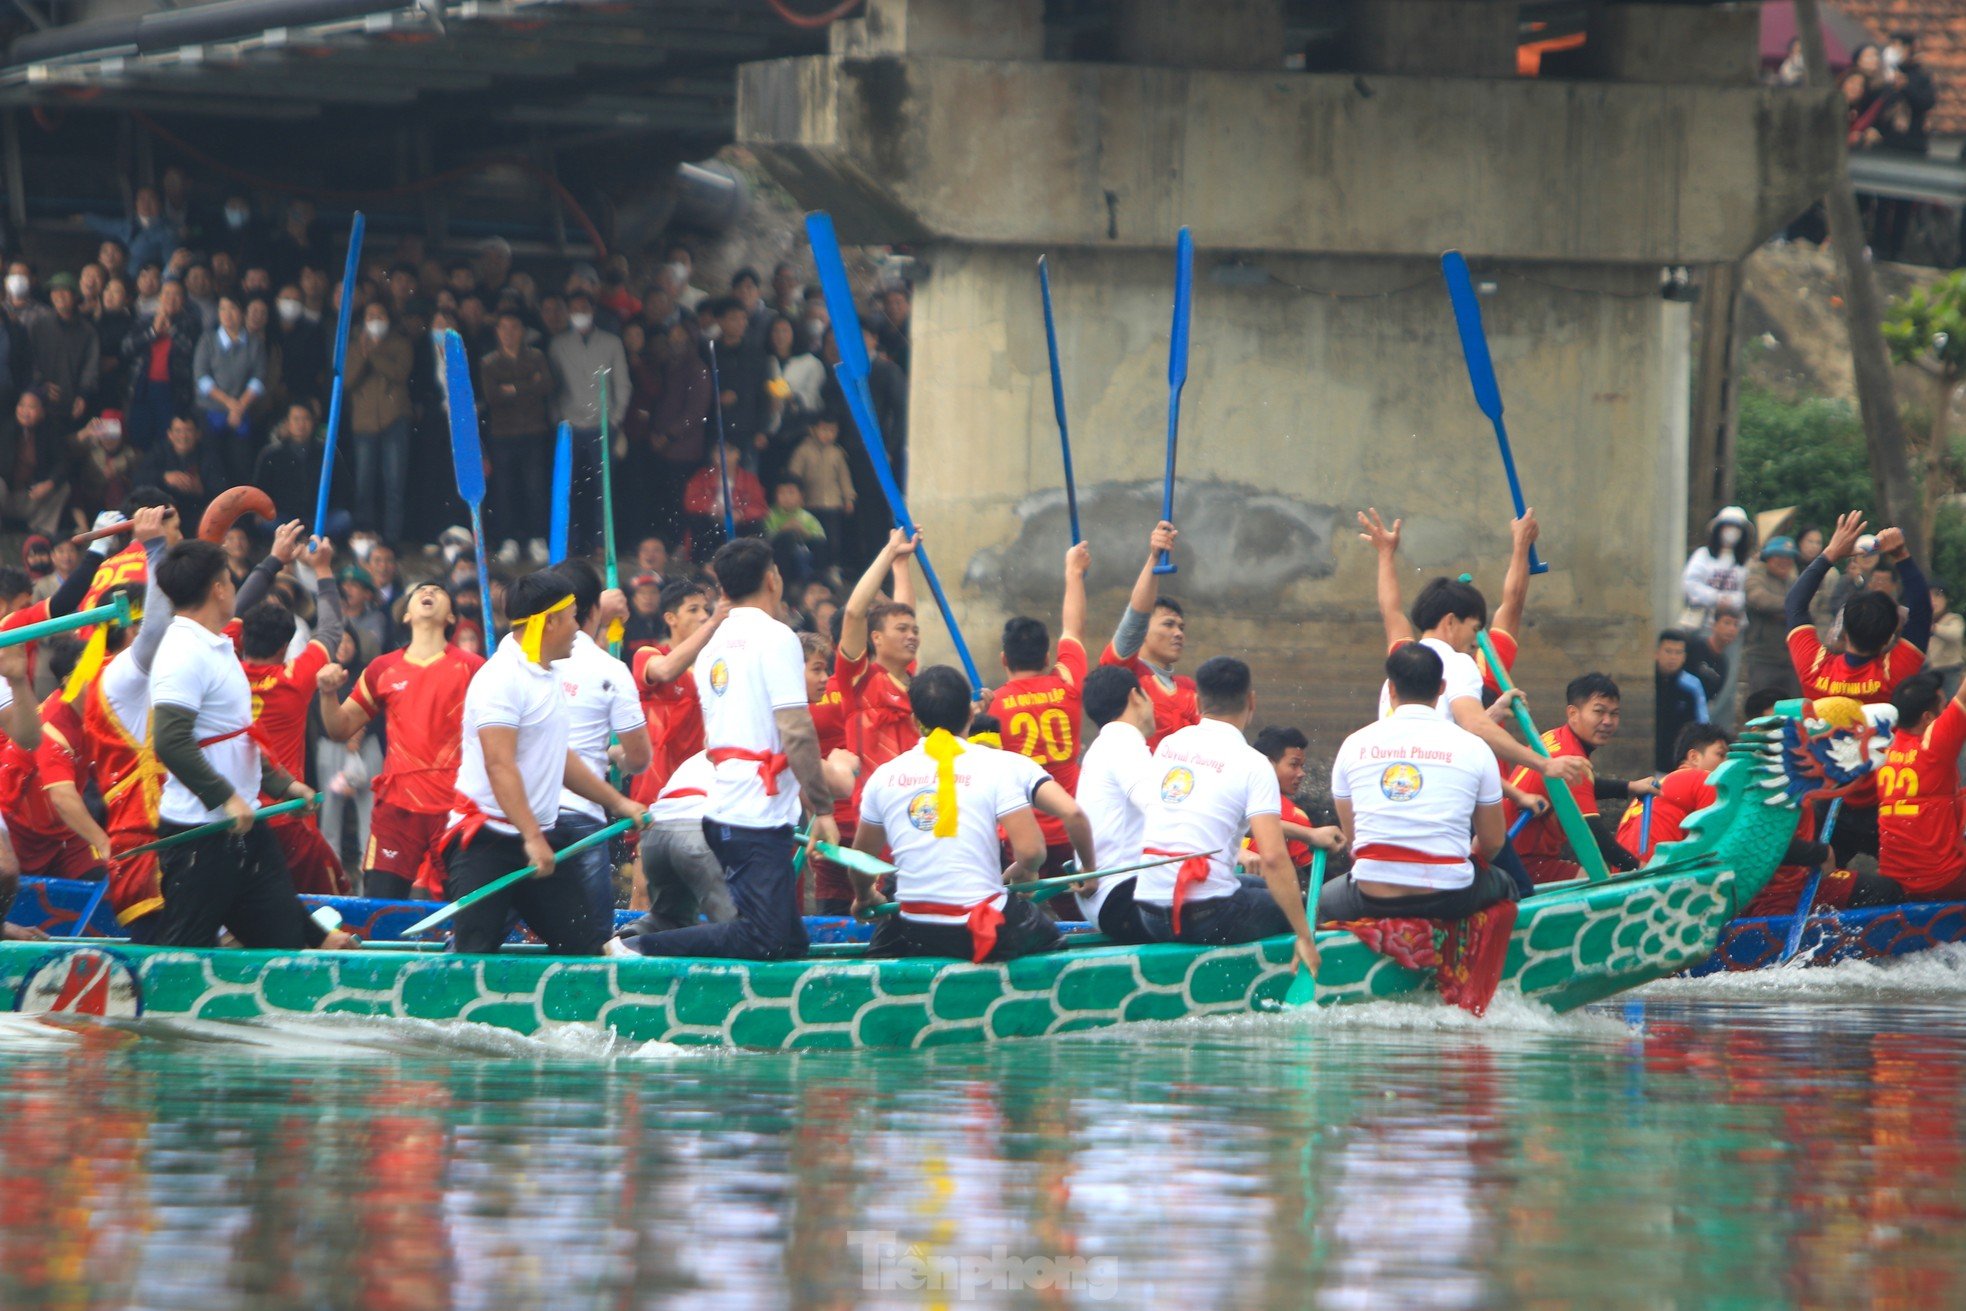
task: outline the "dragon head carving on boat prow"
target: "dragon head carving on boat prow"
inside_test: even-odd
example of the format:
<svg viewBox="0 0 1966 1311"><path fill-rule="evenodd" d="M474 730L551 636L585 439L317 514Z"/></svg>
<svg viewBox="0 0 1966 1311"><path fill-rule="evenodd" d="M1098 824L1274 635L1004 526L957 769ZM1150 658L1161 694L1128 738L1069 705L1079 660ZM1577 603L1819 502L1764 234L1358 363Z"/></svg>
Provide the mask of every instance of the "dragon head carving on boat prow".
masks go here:
<svg viewBox="0 0 1966 1311"><path fill-rule="evenodd" d="M1845 698L1778 702L1772 714L1749 724L1730 748L1727 760L1709 776L1718 801L1685 821L1686 838L1661 847L1647 868L1705 860L1734 871L1733 895L1736 913L1757 895L1773 875L1793 837L1804 805L1845 794L1867 777L1881 761L1895 724L1890 705L1867 706Z"/></svg>

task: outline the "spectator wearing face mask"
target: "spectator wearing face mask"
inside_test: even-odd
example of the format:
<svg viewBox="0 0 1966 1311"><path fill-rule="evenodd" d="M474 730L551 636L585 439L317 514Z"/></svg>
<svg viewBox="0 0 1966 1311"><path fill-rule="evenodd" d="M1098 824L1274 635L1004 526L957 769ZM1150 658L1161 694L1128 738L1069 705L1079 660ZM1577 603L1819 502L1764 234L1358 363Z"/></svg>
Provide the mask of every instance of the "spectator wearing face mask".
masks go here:
<svg viewBox="0 0 1966 1311"><path fill-rule="evenodd" d="M1723 610L1737 615L1744 614L1746 573L1752 545L1752 526L1744 509L1728 505L1709 522L1709 542L1692 552L1682 572L1682 608L1677 627L1692 636L1710 633L1714 615Z"/></svg>
<svg viewBox="0 0 1966 1311"><path fill-rule="evenodd" d="M357 526L379 532L385 540L398 541L403 534L406 511L411 409L409 383L414 354L410 340L392 329L389 310L382 301L372 301L364 310L362 335L350 339L344 370L344 389L350 424L350 442L355 474L355 515Z"/></svg>
<svg viewBox="0 0 1966 1311"><path fill-rule="evenodd" d="M114 409L106 409L82 431L71 505L90 521L103 510L120 507L134 488L136 472L142 457L126 440L122 413Z"/></svg>
<svg viewBox="0 0 1966 1311"><path fill-rule="evenodd" d="M289 402L309 402L318 409L325 409L329 394L331 359L324 331L319 322L308 318L303 294L297 284L290 283L280 287L274 301L274 322L270 333L279 346L282 360L282 374Z"/></svg>
<svg viewBox="0 0 1966 1311"><path fill-rule="evenodd" d="M600 374L609 373L607 402L611 427L618 433L627 413L633 384L621 338L596 326L593 299L583 290L567 299L567 329L552 338L546 354L557 378L554 413L573 428L573 486L586 487L599 486L601 407ZM591 496L575 496L569 526L569 552L586 554L598 538L600 527Z"/></svg>

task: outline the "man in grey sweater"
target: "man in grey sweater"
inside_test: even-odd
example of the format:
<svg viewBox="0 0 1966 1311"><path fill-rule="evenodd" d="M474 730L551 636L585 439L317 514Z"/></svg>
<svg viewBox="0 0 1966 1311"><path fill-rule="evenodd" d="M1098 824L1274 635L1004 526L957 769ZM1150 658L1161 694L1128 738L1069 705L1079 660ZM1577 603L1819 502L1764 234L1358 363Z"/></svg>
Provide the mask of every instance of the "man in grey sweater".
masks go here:
<svg viewBox="0 0 1966 1311"><path fill-rule="evenodd" d="M226 295L218 303L218 324L201 338L194 353L193 376L205 429L222 462L231 485L249 482L255 453L249 414L265 391L266 360L262 343L245 331L243 312L237 300Z"/></svg>
<svg viewBox="0 0 1966 1311"><path fill-rule="evenodd" d="M569 553L578 555L590 552L601 530L597 507L601 458L613 458L613 452L603 452L600 444L602 375L606 373L608 421L614 441L621 443L620 424L625 417L632 388L621 338L595 326L593 301L586 292L577 291L568 299L569 327L551 340L547 354L557 380L555 407L557 418L573 427L573 496L569 525Z"/></svg>

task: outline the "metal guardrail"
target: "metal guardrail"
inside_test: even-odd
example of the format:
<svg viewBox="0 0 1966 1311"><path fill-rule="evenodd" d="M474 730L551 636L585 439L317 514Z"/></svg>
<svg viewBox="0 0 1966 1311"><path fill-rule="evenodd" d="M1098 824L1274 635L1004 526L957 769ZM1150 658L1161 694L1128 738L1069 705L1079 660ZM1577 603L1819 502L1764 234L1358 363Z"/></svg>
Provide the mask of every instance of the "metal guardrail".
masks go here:
<svg viewBox="0 0 1966 1311"><path fill-rule="evenodd" d="M1914 156L1883 151L1864 151L1850 156L1851 176L1855 191L1890 198L1929 202L1954 207L1966 206L1966 162Z"/></svg>

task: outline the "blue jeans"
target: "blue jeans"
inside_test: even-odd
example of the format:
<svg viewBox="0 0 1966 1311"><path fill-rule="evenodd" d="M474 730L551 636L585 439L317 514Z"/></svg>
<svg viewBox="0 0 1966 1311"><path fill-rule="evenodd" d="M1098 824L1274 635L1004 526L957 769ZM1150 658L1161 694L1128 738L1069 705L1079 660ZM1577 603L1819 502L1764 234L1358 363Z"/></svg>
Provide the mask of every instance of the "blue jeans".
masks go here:
<svg viewBox="0 0 1966 1311"><path fill-rule="evenodd" d="M1190 898L1183 903L1180 934L1173 932L1170 908L1138 900L1135 905L1142 933L1150 941L1216 946L1248 942L1292 932L1289 919L1265 887L1240 882L1234 894L1200 901Z"/></svg>
<svg viewBox="0 0 1966 1311"><path fill-rule="evenodd" d="M702 822L707 843L724 867L727 885L738 914L736 919L722 923L708 923L643 935L630 941L629 946L646 955L761 960L793 959L806 955L808 940L795 898L797 882L791 865L795 848L791 826L763 829L727 825L707 818Z"/></svg>
<svg viewBox="0 0 1966 1311"><path fill-rule="evenodd" d="M579 853L561 863L561 867L576 878L585 889L590 906L599 921L613 925L616 899L613 874L612 843L607 842ZM608 822L577 811L561 809L555 829L555 846L567 845L587 837L605 827Z"/></svg>
<svg viewBox="0 0 1966 1311"><path fill-rule="evenodd" d="M403 536L406 511L410 426L407 419L390 424L375 433L354 433L350 434L355 480L356 520L358 528L379 532L386 543L397 544Z"/></svg>

